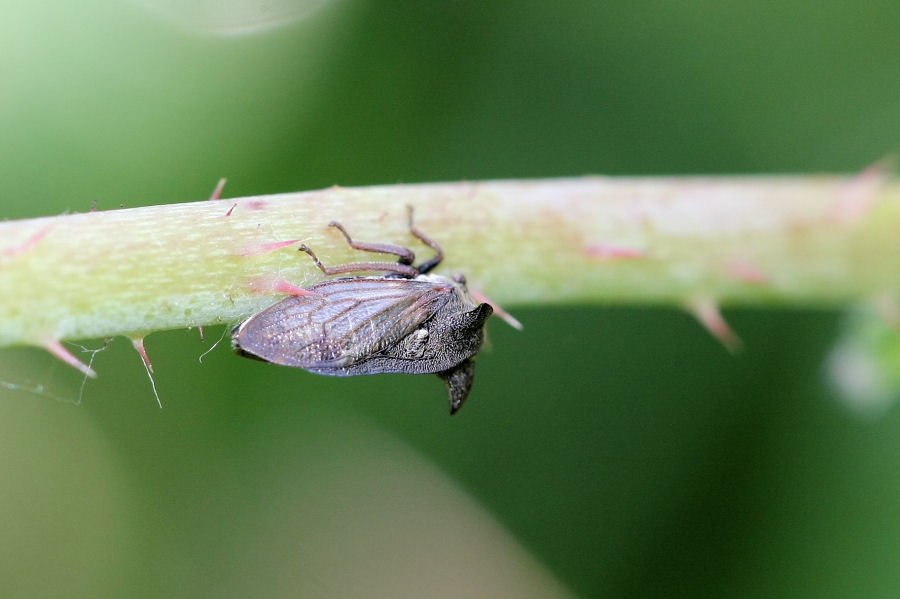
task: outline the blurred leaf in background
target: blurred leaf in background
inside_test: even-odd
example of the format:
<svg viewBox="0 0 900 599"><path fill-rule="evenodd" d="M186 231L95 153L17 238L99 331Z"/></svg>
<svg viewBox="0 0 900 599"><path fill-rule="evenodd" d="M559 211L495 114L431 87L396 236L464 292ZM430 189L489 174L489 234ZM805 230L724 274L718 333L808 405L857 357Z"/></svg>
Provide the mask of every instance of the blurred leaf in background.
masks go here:
<svg viewBox="0 0 900 599"><path fill-rule="evenodd" d="M35 350L3 349L0 395L0 531L4 596L503 596L742 595L889 596L900 584L900 476L900 413L888 407L879 418L858 419L834 402L820 375L838 325L835 313L741 311L728 314L747 351L730 357L688 317L672 310L595 307L517 309L523 333L493 321L473 393L461 414L448 418L443 387L432 377L390 376L337 380L235 358L223 344L198 362L224 330L158 333L146 339L164 408L159 411L143 368L128 341L117 339L94 359L101 378L87 382L77 407L82 378ZM5 219L61 213L205 199L222 175L232 196L376 183L574 175L853 171L900 147L899 5L891 2L752 2L398 3L234 4L243 14L201 3L54 2L7 5L0 20L0 203Z"/></svg>

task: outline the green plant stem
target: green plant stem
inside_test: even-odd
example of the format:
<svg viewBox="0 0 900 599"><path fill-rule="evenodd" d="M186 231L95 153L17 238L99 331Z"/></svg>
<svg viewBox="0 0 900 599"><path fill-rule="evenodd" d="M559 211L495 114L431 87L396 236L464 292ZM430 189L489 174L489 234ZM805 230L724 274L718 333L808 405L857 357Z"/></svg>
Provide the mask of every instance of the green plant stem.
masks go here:
<svg viewBox="0 0 900 599"><path fill-rule="evenodd" d="M471 285L506 307L526 304L599 303L684 305L701 299L722 304L827 306L898 295L900 256L895 247L900 224L900 184L863 175L855 177L590 178L425 184L348 188L65 215L0 223L0 346L23 344L45 345L51 340L126 335L135 338L156 330L239 321L284 296L271 288L274 281L283 280L302 287L323 278L306 254L295 251L301 242L310 246L327 265L372 258L350 250L339 233L326 224L338 219L356 239L410 245L423 257L431 254L407 232L405 204L415 206L417 225L443 246L447 257L439 272L465 272ZM267 244L297 240L277 250Z"/></svg>

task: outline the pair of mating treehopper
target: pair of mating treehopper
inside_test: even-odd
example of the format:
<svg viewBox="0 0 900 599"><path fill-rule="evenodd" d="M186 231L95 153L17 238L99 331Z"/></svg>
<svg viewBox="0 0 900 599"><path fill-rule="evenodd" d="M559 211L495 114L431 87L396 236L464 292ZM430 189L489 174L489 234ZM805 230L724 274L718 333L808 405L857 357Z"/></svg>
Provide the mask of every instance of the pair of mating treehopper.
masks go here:
<svg viewBox="0 0 900 599"><path fill-rule="evenodd" d="M240 355L331 376L350 376L385 373L436 374L444 380L448 389L451 415L459 410L471 390L475 365L473 358L482 346L484 322L493 313L490 304L477 302L469 292L463 276L447 277L429 273L444 259L440 246L415 227L412 207L409 207L409 233L436 251L434 257L416 266L414 253L407 248L388 244L355 242L338 221L328 224L341 232L350 246L357 250L398 256L396 263L362 262L330 267L323 265L306 244L300 247L326 275L366 272L384 272L379 276L354 276L324 281L306 288L306 294L291 296L250 317L231 332L233 349Z"/></svg>

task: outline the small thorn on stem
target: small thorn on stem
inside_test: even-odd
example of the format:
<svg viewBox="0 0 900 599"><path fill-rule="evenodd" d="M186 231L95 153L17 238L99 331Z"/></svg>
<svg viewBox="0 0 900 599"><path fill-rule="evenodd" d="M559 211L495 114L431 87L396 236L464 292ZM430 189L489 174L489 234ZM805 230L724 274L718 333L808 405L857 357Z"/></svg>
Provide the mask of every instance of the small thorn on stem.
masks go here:
<svg viewBox="0 0 900 599"><path fill-rule="evenodd" d="M219 200L227 180L226 178L221 178L218 182L216 186L209 199L212 201Z"/></svg>
<svg viewBox="0 0 900 599"><path fill-rule="evenodd" d="M592 243L584 247L584 251L589 257L601 260L613 260L636 259L647 257L645 251L640 249L601 243Z"/></svg>
<svg viewBox="0 0 900 599"><path fill-rule="evenodd" d="M729 352L734 353L742 349L742 342L725 320L722 315L718 305L714 300L708 299L699 299L689 303L688 309L706 330L716 338Z"/></svg>
<svg viewBox="0 0 900 599"><path fill-rule="evenodd" d="M199 334L201 342L205 341L204 333L204 329L202 325L198 325L197 327Z"/></svg>
<svg viewBox="0 0 900 599"><path fill-rule="evenodd" d="M239 255L245 257L271 252L293 245L299 242L299 240L294 239L284 241L260 243L252 243L245 246L240 250Z"/></svg>
<svg viewBox="0 0 900 599"><path fill-rule="evenodd" d="M297 296L313 296L317 295L316 293L295 285L284 279L274 279L267 277L261 277L250 282L250 286L254 293L263 294L274 293L282 293Z"/></svg>
<svg viewBox="0 0 900 599"><path fill-rule="evenodd" d="M152 364L145 349L143 337L131 338L134 347L140 356L151 383L152 390L157 401L159 408L162 409L162 405L153 376L153 369Z"/></svg>
<svg viewBox="0 0 900 599"><path fill-rule="evenodd" d="M861 218L873 207L879 190L886 184L895 168L896 158L890 155L867 167L849 182L844 187L832 207L832 213L836 221L843 223L855 222Z"/></svg>
<svg viewBox="0 0 900 599"><path fill-rule="evenodd" d="M284 293L295 296L313 296L317 294L308 290L297 286L283 279L279 279L272 283L272 290L280 293Z"/></svg>
<svg viewBox="0 0 900 599"><path fill-rule="evenodd" d="M755 285L765 285L769 282L764 273L756 266L751 262L740 260L731 261L727 266L727 270L731 275L744 282Z"/></svg>
<svg viewBox="0 0 900 599"><path fill-rule="evenodd" d="M893 295L885 293L874 300L874 305L877 312L887 327L897 332L900 332L900 303Z"/></svg>
<svg viewBox="0 0 900 599"><path fill-rule="evenodd" d="M135 349L139 354L145 366L150 373L153 373L153 367L151 362L146 351L144 344L144 337L137 337L131 339Z"/></svg>
<svg viewBox="0 0 900 599"><path fill-rule="evenodd" d="M52 227L48 225L30 237L22 243L4 249L0 252L0 256L5 257L9 257L24 253L35 245L49 233Z"/></svg>
<svg viewBox="0 0 900 599"><path fill-rule="evenodd" d="M46 341L43 346L50 353L65 363L75 368L85 375L92 378L97 378L97 373L89 366L83 363L63 346L59 341L54 339Z"/></svg>

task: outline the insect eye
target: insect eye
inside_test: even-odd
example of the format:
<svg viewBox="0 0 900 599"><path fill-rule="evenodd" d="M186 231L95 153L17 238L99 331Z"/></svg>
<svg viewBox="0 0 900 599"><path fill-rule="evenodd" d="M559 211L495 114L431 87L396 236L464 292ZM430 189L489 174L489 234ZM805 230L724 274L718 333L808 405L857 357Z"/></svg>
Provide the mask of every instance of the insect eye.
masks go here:
<svg viewBox="0 0 900 599"><path fill-rule="evenodd" d="M458 283L464 285L466 284L466 279L464 275L460 273L458 273L454 275L453 280Z"/></svg>

